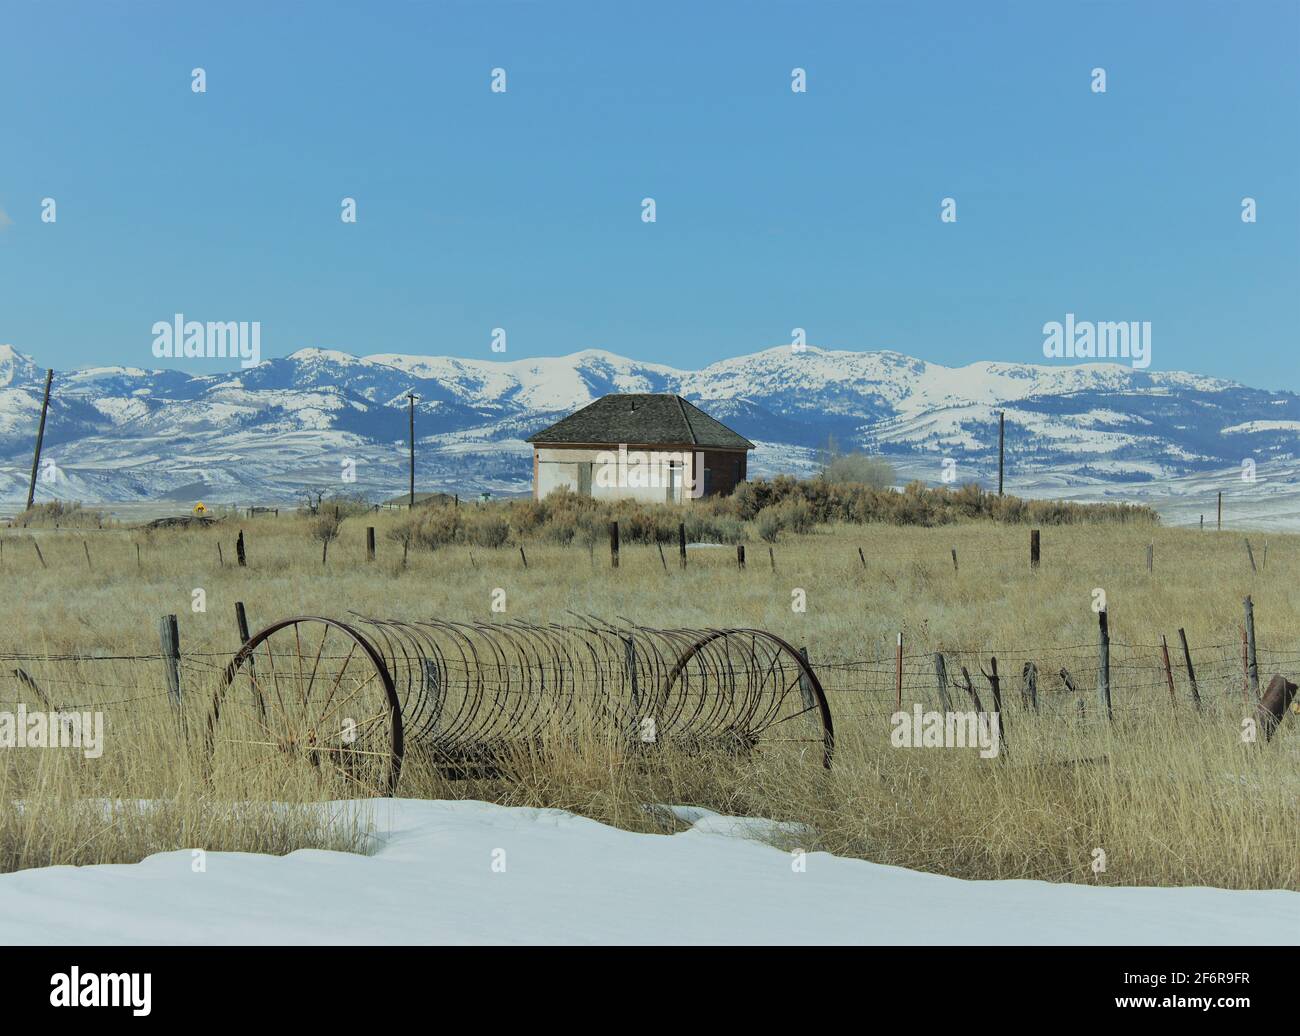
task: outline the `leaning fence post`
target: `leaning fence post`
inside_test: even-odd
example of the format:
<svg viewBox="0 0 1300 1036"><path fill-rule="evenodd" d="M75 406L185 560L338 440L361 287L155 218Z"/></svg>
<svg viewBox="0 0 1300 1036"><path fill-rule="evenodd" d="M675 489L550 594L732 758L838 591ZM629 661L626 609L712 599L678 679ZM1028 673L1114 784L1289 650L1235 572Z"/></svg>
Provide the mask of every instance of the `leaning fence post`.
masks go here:
<svg viewBox="0 0 1300 1036"><path fill-rule="evenodd" d="M1110 641L1107 610L1103 609L1098 612L1099 624L1099 656L1098 687L1099 703L1104 710L1108 721L1113 720L1111 700L1110 669Z"/></svg>
<svg viewBox="0 0 1300 1036"><path fill-rule="evenodd" d="M1179 628L1178 632L1183 652L1194 705L1199 714L1201 710L1201 703L1198 686L1184 628Z"/></svg>
<svg viewBox="0 0 1300 1036"><path fill-rule="evenodd" d="M619 568L619 525L617 521L611 521L609 524L609 533L611 557L611 564L613 568Z"/></svg>
<svg viewBox="0 0 1300 1036"><path fill-rule="evenodd" d="M1253 604L1251 597L1247 596L1244 601L1247 642L1247 667L1248 681L1252 699L1257 702L1260 696L1259 691L1259 684Z"/></svg>
<svg viewBox="0 0 1300 1036"><path fill-rule="evenodd" d="M951 701L948 689L948 679L945 661L942 653L936 652L934 656L934 665L941 707L945 714L952 712Z"/></svg>
<svg viewBox="0 0 1300 1036"><path fill-rule="evenodd" d="M1176 694L1167 642L1165 635L1161 634L1161 643L1162 663L1171 702L1171 706L1176 706Z"/></svg>
<svg viewBox="0 0 1300 1036"><path fill-rule="evenodd" d="M244 603L241 601L235 601L235 608L238 632L240 637L241 645L246 644L251 638Z"/></svg>
<svg viewBox="0 0 1300 1036"><path fill-rule="evenodd" d="M1002 707L1000 687L1000 680L995 656L991 656L991 671L984 676L989 680L994 702L994 711L997 717L997 723L999 738L999 745L1003 745L1005 740L1005 730L1002 712Z"/></svg>
<svg viewBox="0 0 1300 1036"><path fill-rule="evenodd" d="M160 632L161 652L167 680L169 697L177 708L181 703L181 692L179 666L180 656L177 618L174 613L162 617L160 621Z"/></svg>
<svg viewBox="0 0 1300 1036"><path fill-rule="evenodd" d="M1248 538L1245 538L1245 544L1252 571L1252 574L1257 574L1257 568L1252 549Z"/></svg>

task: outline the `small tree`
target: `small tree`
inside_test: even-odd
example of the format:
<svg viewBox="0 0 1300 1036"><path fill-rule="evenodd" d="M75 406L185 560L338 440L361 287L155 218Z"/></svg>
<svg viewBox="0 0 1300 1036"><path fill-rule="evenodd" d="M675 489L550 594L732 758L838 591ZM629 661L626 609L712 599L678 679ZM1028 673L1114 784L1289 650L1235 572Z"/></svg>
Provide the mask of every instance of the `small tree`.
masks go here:
<svg viewBox="0 0 1300 1036"><path fill-rule="evenodd" d="M322 542L322 564L326 564L328 544L337 538L341 528L342 520L337 510L331 511L327 510L318 514L312 521L310 526L313 537Z"/></svg>
<svg viewBox="0 0 1300 1036"><path fill-rule="evenodd" d="M304 489L299 491L299 495L303 500L303 506L309 515L315 515L319 513L322 500L326 491L323 489Z"/></svg>

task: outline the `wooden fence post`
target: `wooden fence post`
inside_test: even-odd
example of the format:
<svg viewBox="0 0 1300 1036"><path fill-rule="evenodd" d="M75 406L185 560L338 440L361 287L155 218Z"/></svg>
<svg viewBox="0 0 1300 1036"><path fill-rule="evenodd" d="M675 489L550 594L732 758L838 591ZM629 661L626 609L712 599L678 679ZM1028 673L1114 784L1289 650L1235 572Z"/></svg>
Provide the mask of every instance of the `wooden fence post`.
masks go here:
<svg viewBox="0 0 1300 1036"><path fill-rule="evenodd" d="M524 569L528 569L528 563L524 547L522 544L519 546L519 550Z"/></svg>
<svg viewBox="0 0 1300 1036"><path fill-rule="evenodd" d="M246 567L246 558L244 536L242 529L238 533L236 544L237 561L240 567Z"/></svg>
<svg viewBox="0 0 1300 1036"><path fill-rule="evenodd" d="M88 569L89 570L93 571L93 567L87 541L83 540L83 547L87 561Z"/></svg>
<svg viewBox="0 0 1300 1036"><path fill-rule="evenodd" d="M1110 638L1108 624L1108 612L1103 609L1098 612L1099 626L1099 657L1098 686L1099 704L1104 710L1108 721L1113 720L1110 675Z"/></svg>
<svg viewBox="0 0 1300 1036"><path fill-rule="evenodd" d="M1189 680L1194 706L1199 713L1201 709L1201 703L1198 686L1184 628L1179 628L1178 632L1180 639Z"/></svg>
<svg viewBox="0 0 1300 1036"><path fill-rule="evenodd" d="M1076 696L1076 706L1078 718L1082 720L1086 718L1086 700L1078 691L1071 675L1067 669L1063 668L1058 672L1068 693Z"/></svg>
<svg viewBox="0 0 1300 1036"><path fill-rule="evenodd" d="M1153 543L1146 546L1146 569L1149 574L1153 571L1153 558L1154 546Z"/></svg>
<svg viewBox="0 0 1300 1036"><path fill-rule="evenodd" d="M1040 562L1040 530L1031 530L1030 541L1030 563L1032 569L1038 569Z"/></svg>
<svg viewBox="0 0 1300 1036"><path fill-rule="evenodd" d="M174 613L162 617L160 621L160 635L161 651L168 687L168 692L174 706L179 707L181 703L181 691L179 667L180 654L177 618Z"/></svg>
<svg viewBox="0 0 1300 1036"><path fill-rule="evenodd" d="M241 645L247 643L251 637L244 603L241 601L235 601L235 608L237 627L241 642Z"/></svg>
<svg viewBox="0 0 1300 1036"><path fill-rule="evenodd" d="M1219 491L1217 498L1217 524L1216 531L1221 531L1222 527L1222 491Z"/></svg>
<svg viewBox="0 0 1300 1036"><path fill-rule="evenodd" d="M1249 662L1248 639L1246 630L1244 626L1240 628L1241 638L1242 700L1248 703L1250 699L1249 676Z"/></svg>
<svg viewBox="0 0 1300 1036"><path fill-rule="evenodd" d="M1167 642L1165 635L1161 634L1161 641L1162 663L1172 706L1176 705L1176 694Z"/></svg>
<svg viewBox="0 0 1300 1036"><path fill-rule="evenodd" d="M1002 703L1000 689L1000 680L995 656L991 656L991 671L985 676L989 680L994 701L994 711L997 717L997 722L1000 749L1005 749L1005 729L1002 711Z"/></svg>
<svg viewBox="0 0 1300 1036"><path fill-rule="evenodd" d="M737 544L737 560L738 568L742 570L745 568L745 548L743 544Z"/></svg>
<svg viewBox="0 0 1300 1036"><path fill-rule="evenodd" d="M935 652L934 657L934 665L941 708L945 714L952 711L951 702L948 687L948 679L944 657L941 652Z"/></svg>
<svg viewBox="0 0 1300 1036"><path fill-rule="evenodd" d="M679 562L681 568L685 569L687 565L687 543L685 523L681 521L678 528Z"/></svg>
<svg viewBox="0 0 1300 1036"><path fill-rule="evenodd" d="M1258 572L1250 542L1248 538L1245 538L1245 544L1252 571L1252 575Z"/></svg>
<svg viewBox="0 0 1300 1036"><path fill-rule="evenodd" d="M867 565L863 551L861 547L857 548L862 567L866 570Z"/></svg>
<svg viewBox="0 0 1300 1036"><path fill-rule="evenodd" d="M799 679L801 697L804 708L811 711L815 706L815 700L810 682L805 673L801 671ZM806 645L799 648L799 653L803 662L810 667L808 652Z"/></svg>
<svg viewBox="0 0 1300 1036"><path fill-rule="evenodd" d="M954 573L957 573L959 571L958 564L958 560L957 553L954 546L951 550L951 555L954 569Z"/></svg>
<svg viewBox="0 0 1300 1036"><path fill-rule="evenodd" d="M1244 601L1244 605L1247 641L1247 669L1248 681L1252 700L1258 702L1260 696L1259 689L1259 680L1256 647L1256 640L1253 610L1253 603L1251 597L1247 596Z"/></svg>
<svg viewBox="0 0 1300 1036"><path fill-rule="evenodd" d="M656 541L656 544L663 568L666 573L667 570L666 559L661 544Z"/></svg>
<svg viewBox="0 0 1300 1036"><path fill-rule="evenodd" d="M611 521L609 524L609 533L611 557L611 564L613 568L619 568L619 553L620 549L619 540L619 525L617 521Z"/></svg>
<svg viewBox="0 0 1300 1036"><path fill-rule="evenodd" d="M774 573L776 569L773 549L770 545L768 549L769 553L769 559L771 569Z"/></svg>
<svg viewBox="0 0 1300 1036"><path fill-rule="evenodd" d="M896 711L902 711L902 687L903 635L901 631L897 633L896 660Z"/></svg>
<svg viewBox="0 0 1300 1036"><path fill-rule="evenodd" d="M38 543L33 536L32 542L43 569L48 567Z"/></svg>
<svg viewBox="0 0 1300 1036"><path fill-rule="evenodd" d="M376 560L376 542L375 527L367 527L366 534L366 547L367 561L372 562Z"/></svg>
<svg viewBox="0 0 1300 1036"><path fill-rule="evenodd" d="M1025 663L1022 669L1022 705L1036 712L1038 711L1037 674L1036 664L1032 661Z"/></svg>

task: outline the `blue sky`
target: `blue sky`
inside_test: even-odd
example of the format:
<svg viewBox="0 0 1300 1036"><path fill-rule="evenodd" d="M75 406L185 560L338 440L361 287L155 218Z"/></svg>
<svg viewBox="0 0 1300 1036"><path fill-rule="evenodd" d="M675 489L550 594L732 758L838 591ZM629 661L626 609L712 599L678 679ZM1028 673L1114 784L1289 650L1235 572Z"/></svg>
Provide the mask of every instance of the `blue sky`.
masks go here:
<svg viewBox="0 0 1300 1036"><path fill-rule="evenodd" d="M1265 387L1300 388L1296 327L1300 272L1300 2L1230 3L591 3L45 3L5 0L0 8L0 212L0 339L56 368L109 363L153 366L151 325L180 311L193 320L260 320L264 357L307 346L489 357L491 328L507 329L509 359L598 348L687 368L785 342L802 326L811 344L844 349L890 348L949 365L984 359L1042 362L1042 324L1074 312L1079 319L1152 321L1153 369L1190 369ZM340 221L342 197L357 199L358 223ZM792 68L807 69L808 93L791 93ZM1245 196L1258 199L1258 223L1240 221ZM506 68L507 93L489 91L492 68ZM957 223L939 221L942 198L957 200ZM40 222L42 198L56 199L57 223ZM206 69L207 93L191 92L191 68ZM657 223L641 222L641 198L656 199ZM1090 90L1092 68L1106 68L1107 93Z"/></svg>

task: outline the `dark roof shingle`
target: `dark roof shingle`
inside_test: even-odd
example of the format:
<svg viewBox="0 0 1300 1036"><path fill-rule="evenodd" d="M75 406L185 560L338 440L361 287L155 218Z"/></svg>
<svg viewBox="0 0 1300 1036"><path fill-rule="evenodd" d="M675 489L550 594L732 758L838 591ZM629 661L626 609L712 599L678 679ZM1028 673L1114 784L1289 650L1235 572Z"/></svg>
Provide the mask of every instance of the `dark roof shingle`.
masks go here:
<svg viewBox="0 0 1300 1036"><path fill-rule="evenodd" d="M670 394L615 393L604 396L556 423L530 436L526 441L539 444L564 444L695 445L708 448L751 449L754 444L679 396Z"/></svg>

